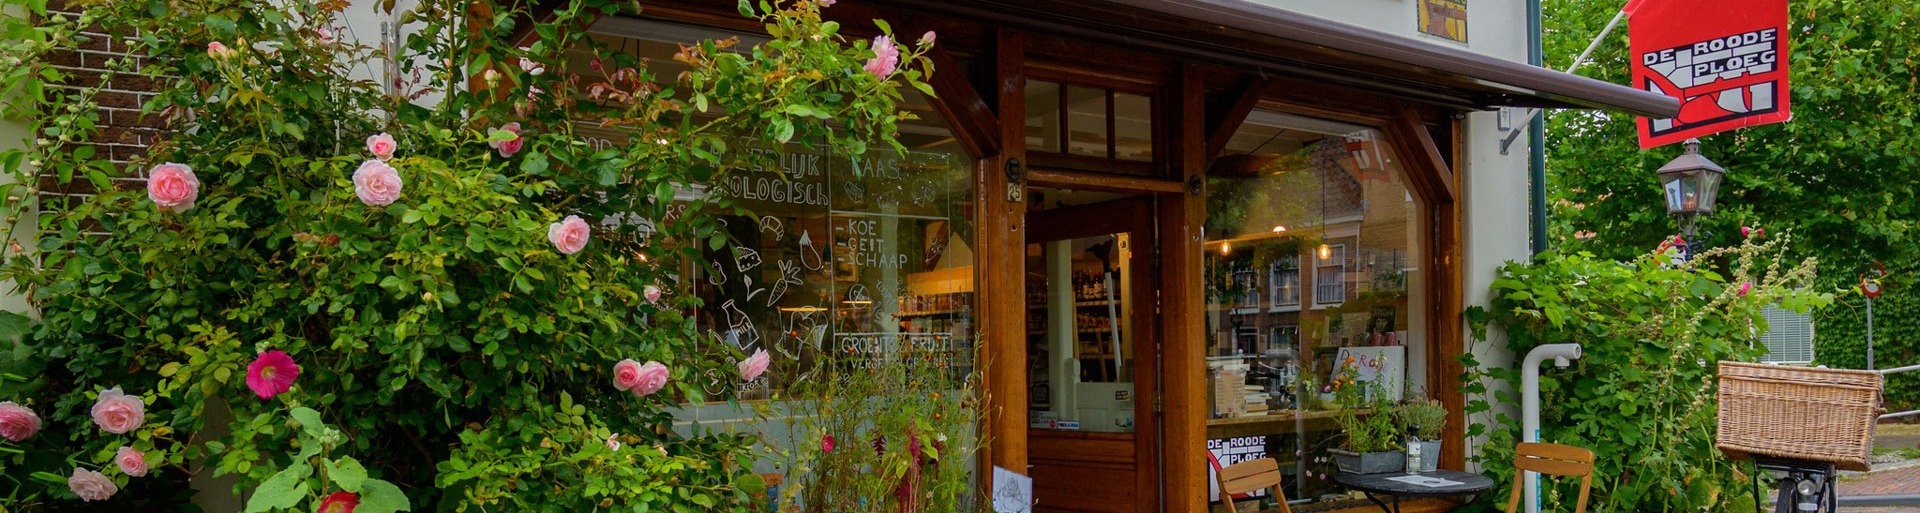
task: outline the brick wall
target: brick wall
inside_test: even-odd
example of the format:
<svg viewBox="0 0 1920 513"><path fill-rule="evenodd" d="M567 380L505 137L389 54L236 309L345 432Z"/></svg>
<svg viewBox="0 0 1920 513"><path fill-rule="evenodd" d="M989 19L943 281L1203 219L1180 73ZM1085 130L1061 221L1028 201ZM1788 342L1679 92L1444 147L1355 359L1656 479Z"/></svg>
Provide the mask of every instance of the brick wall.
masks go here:
<svg viewBox="0 0 1920 513"><path fill-rule="evenodd" d="M112 34L98 25L85 28L82 33L87 39L76 51L51 53L47 56L49 63L68 76L64 82L49 88L49 94L73 95L95 86L105 85L93 98L99 113L96 133L86 141L66 146L70 150L85 147L93 147L95 158L105 158L114 164L116 173L109 174L117 188L139 188L144 186L145 156L148 147L163 137L163 118L160 114L142 115L139 108L158 91L154 78L131 73L107 74L110 60L134 58L136 66L122 69L138 69L141 57L127 55L130 48L125 41L131 34ZM69 183L59 183L57 177L41 176L41 208L46 209L61 209L74 202L82 201L96 191L92 183L79 177ZM77 19L79 10L66 0L50 0L48 7L50 14Z"/></svg>

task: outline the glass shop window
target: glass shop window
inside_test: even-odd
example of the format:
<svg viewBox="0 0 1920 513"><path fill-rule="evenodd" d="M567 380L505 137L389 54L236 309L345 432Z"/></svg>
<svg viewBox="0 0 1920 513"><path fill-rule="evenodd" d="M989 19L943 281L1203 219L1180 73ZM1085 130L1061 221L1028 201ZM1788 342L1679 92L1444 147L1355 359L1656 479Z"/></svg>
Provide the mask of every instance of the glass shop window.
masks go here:
<svg viewBox="0 0 1920 513"><path fill-rule="evenodd" d="M1041 80L1029 80L1027 84L1027 120L1025 130L1029 152L1064 155L1130 162L1153 162L1153 104L1148 96L1110 89Z"/></svg>

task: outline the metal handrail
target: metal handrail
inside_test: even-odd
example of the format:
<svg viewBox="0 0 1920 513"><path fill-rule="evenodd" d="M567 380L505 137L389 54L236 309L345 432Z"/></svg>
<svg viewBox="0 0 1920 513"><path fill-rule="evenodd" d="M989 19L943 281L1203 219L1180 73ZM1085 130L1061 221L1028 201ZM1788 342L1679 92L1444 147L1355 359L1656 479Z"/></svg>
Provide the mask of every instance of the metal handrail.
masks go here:
<svg viewBox="0 0 1920 513"><path fill-rule="evenodd" d="M1905 372L1920 371L1920 364L1906 366L1875 371L1883 376ZM1909 411L1898 412L1881 415L1877 418L1881 420L1917 415L1920 415L1920 410L1907 410Z"/></svg>

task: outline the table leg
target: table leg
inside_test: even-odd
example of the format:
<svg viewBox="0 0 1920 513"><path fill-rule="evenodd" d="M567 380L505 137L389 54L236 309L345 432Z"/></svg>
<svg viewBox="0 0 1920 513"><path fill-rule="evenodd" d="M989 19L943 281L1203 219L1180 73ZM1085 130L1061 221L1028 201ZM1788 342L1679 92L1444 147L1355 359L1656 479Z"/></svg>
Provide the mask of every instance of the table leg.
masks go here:
<svg viewBox="0 0 1920 513"><path fill-rule="evenodd" d="M1363 495L1370 501L1380 508L1385 513L1398 513L1398 503L1397 496L1393 496L1394 503L1391 507L1385 502L1381 500L1373 493L1363 491Z"/></svg>

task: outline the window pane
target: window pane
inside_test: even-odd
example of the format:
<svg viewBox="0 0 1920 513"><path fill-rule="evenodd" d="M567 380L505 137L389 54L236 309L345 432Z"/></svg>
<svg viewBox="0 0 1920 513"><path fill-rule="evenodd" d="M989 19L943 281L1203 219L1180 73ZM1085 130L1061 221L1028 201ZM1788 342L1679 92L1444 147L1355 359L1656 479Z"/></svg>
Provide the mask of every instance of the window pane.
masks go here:
<svg viewBox="0 0 1920 513"><path fill-rule="evenodd" d="M1153 132L1152 127L1153 111L1150 97L1123 93L1114 93L1115 158L1120 160L1145 161L1153 161Z"/></svg>
<svg viewBox="0 0 1920 513"><path fill-rule="evenodd" d="M1108 94L1107 90L1073 86L1068 86L1067 97L1069 139L1068 154L1108 158Z"/></svg>
<svg viewBox="0 0 1920 513"><path fill-rule="evenodd" d="M1058 83L1043 81L1028 81L1026 95L1027 120L1025 130L1026 143L1030 151L1052 153L1061 152L1061 137L1063 133L1061 122L1060 87Z"/></svg>

